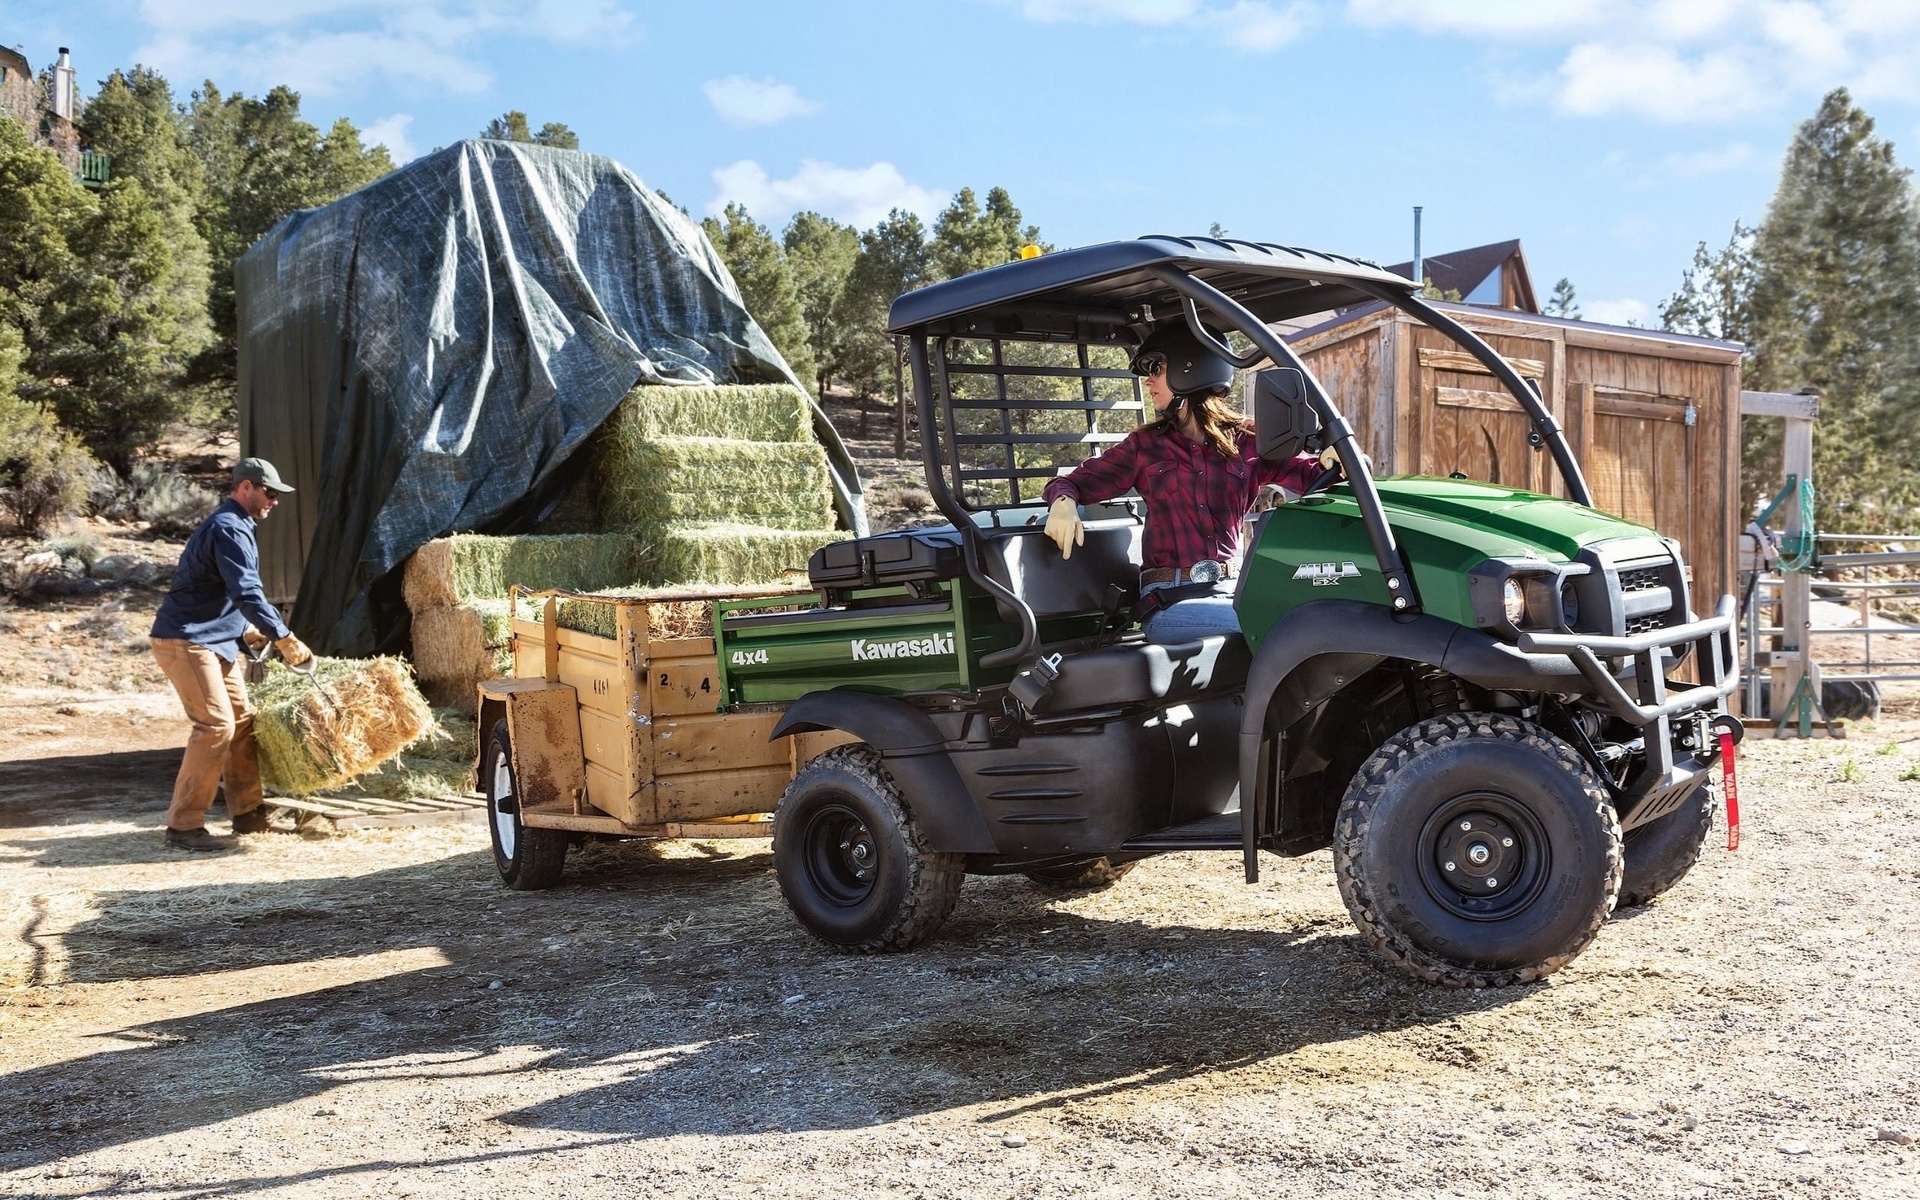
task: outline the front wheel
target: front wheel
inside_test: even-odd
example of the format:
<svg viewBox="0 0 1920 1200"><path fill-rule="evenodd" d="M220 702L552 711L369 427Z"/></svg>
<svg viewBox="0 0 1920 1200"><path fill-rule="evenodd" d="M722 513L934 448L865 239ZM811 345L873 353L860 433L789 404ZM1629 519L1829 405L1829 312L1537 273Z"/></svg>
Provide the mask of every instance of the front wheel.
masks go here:
<svg viewBox="0 0 1920 1200"><path fill-rule="evenodd" d="M781 797L774 819L773 856L781 894L800 923L819 939L837 949L876 952L908 949L934 932L953 911L964 876L964 855L934 853L876 750L861 742L820 753L798 772Z"/></svg>
<svg viewBox="0 0 1920 1200"><path fill-rule="evenodd" d="M1674 812L1624 832L1624 875L1617 904L1622 908L1646 904L1679 883L1700 857L1713 822L1713 794L1705 784L1696 788Z"/></svg>
<svg viewBox="0 0 1920 1200"><path fill-rule="evenodd" d="M1339 888L1354 922L1379 953L1425 982L1461 987L1508 986L1540 979L1568 963L1593 940L1614 905L1622 875L1622 841L1614 811L1598 778L1572 747L1533 723L1503 715L1468 711L1421 722L1386 740L1362 766L1345 793L1336 824L1333 850Z"/></svg>
<svg viewBox="0 0 1920 1200"><path fill-rule="evenodd" d="M514 780L511 749L507 721L497 720L490 732L482 772L495 865L504 884L515 890L545 890L557 884L562 874L569 836L566 831L528 827L522 824L518 791Z"/></svg>

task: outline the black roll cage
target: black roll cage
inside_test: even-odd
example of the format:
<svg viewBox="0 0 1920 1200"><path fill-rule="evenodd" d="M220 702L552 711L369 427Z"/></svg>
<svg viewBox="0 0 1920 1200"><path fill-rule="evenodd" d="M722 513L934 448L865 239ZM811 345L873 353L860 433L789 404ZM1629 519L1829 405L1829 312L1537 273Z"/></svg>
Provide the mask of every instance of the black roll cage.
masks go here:
<svg viewBox="0 0 1920 1200"><path fill-rule="evenodd" d="M1369 464L1356 441L1353 428L1303 360L1267 324L1222 290L1169 262L1144 264L1142 270L1181 295L1183 317L1194 334L1243 369L1265 360L1298 371L1306 383L1306 399L1320 418L1323 439L1336 454L1357 502L1390 594L1394 616L1410 618L1422 612L1418 591L1385 512ZM936 420L934 378L928 347L930 334L924 325L906 330L927 483L936 507L962 532L963 562L969 579L1018 614L1023 636L1017 645L983 656L981 666L991 668L1024 661L1039 644L1038 623L1031 606L1014 590L994 579L985 567L981 548L987 535L948 484L939 461L940 431L951 432L952 398L943 354L940 391L947 421ZM1345 286L1393 306L1447 335L1487 368L1516 399L1533 424L1538 443L1551 453L1574 501L1592 508L1592 494L1562 428L1545 406L1538 390L1484 340L1410 291L1367 279L1349 277L1339 281ZM1086 330L1112 320L1111 309L1051 305L1049 311L1077 318L1075 335L1085 370ZM1235 354L1206 328L1201 306L1220 324L1245 336L1254 348L1246 354ZM1020 341L1016 332L981 335Z"/></svg>

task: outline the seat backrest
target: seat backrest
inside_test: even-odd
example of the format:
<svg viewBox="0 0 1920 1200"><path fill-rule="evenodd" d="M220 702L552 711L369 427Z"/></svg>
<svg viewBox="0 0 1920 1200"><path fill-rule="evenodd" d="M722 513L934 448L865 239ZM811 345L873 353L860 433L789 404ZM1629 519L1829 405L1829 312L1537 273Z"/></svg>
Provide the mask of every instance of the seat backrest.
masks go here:
<svg viewBox="0 0 1920 1200"><path fill-rule="evenodd" d="M985 537L985 566L991 577L1023 598L1039 619L1104 612L1111 584L1124 588L1123 609L1137 600L1143 524L1130 518L1087 521L1084 525L1085 541L1065 559L1040 526L982 530ZM1000 601L1001 615L1009 621L1018 617Z"/></svg>

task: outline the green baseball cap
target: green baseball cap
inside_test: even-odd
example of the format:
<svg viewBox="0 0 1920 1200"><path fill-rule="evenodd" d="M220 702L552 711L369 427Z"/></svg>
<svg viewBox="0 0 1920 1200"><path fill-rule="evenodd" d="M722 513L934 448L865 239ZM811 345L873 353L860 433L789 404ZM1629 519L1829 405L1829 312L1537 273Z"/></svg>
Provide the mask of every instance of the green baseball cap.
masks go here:
<svg viewBox="0 0 1920 1200"><path fill-rule="evenodd" d="M243 480L250 480L258 485L280 493L291 493L296 490L282 482L273 464L263 458L249 457L239 461L233 469L233 479L236 484Z"/></svg>

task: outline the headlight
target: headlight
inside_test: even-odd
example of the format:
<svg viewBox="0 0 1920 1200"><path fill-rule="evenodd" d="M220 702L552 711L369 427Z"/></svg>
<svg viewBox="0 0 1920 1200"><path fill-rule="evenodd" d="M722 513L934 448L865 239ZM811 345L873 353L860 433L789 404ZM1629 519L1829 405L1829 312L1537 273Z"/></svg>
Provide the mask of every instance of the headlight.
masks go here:
<svg viewBox="0 0 1920 1200"><path fill-rule="evenodd" d="M1524 589L1519 581L1509 577L1503 584L1503 611L1508 622L1516 628L1522 624L1526 615L1526 606Z"/></svg>
<svg viewBox="0 0 1920 1200"><path fill-rule="evenodd" d="M1577 594L1571 582L1563 585L1560 592L1562 617L1565 627L1570 630L1579 629L1579 604Z"/></svg>

